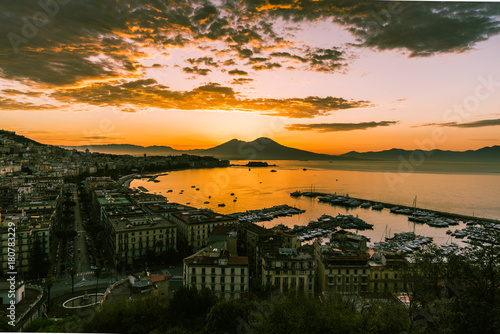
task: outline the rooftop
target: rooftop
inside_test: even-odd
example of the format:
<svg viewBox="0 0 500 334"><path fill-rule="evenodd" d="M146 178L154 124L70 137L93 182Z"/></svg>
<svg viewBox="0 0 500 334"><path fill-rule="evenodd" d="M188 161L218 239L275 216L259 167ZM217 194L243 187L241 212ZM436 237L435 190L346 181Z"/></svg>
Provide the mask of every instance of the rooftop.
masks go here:
<svg viewBox="0 0 500 334"><path fill-rule="evenodd" d="M174 213L171 215L189 225L202 224L225 221L226 222L237 222L237 219L228 216L204 209L197 209L199 210L179 213Z"/></svg>
<svg viewBox="0 0 500 334"><path fill-rule="evenodd" d="M168 228L172 228L177 226L163 217L158 215L151 215L146 213L133 216L128 216L124 217L119 215L110 217L109 220L113 228L117 232L124 232L132 230L142 230Z"/></svg>

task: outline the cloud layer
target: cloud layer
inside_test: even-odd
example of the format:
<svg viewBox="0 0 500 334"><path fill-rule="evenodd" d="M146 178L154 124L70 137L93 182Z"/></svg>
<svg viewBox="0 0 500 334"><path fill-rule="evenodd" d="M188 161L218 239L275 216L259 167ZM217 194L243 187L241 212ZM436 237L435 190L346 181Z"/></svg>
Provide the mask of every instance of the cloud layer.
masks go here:
<svg viewBox="0 0 500 334"><path fill-rule="evenodd" d="M379 2L371 1L291 0L246 0L238 1L176 0L156 1L136 0L129 2L109 0L18 0L7 2L0 15L0 73L1 77L37 90L45 90L46 95L63 103L83 103L91 105L127 106L124 110L149 107L188 110L234 110L255 111L267 115L307 118L332 114L335 110L369 107L370 101L351 101L341 97L269 98L244 99L235 89L251 82L263 71L309 71L333 74L347 70L353 57L353 48L366 47L382 50L400 50L414 57L432 56L437 54L462 52L500 32L497 18L500 13L500 4L492 3ZM306 40L296 40L295 30L307 29L309 24L319 21L337 25L350 32L357 42L350 45L312 45ZM206 79L203 84L189 91L178 90L157 83L148 71L178 71L187 78ZM10 91L4 90L0 94L0 108L33 110L55 108L51 104L14 100ZM144 60L162 56L167 57L180 51L187 51L180 63L170 67L158 63L144 64ZM294 130L345 131L350 127L330 124L322 129L297 125ZM223 76L230 87L213 84ZM203 57L193 56L193 50L205 53Z"/></svg>
<svg viewBox="0 0 500 334"><path fill-rule="evenodd" d="M285 130L296 131L305 131L328 132L339 132L371 129L369 128L383 127L397 124L397 121L383 121L377 122L371 121L373 122L349 123L328 123L306 124L289 124L285 126Z"/></svg>
<svg viewBox="0 0 500 334"><path fill-rule="evenodd" d="M222 86L216 83L211 83L195 88L190 91L179 91L173 90L166 86L159 84L153 79L105 83L97 83L81 88L73 88L63 89L53 93L49 96L65 103L83 103L92 105L121 107L129 105L134 105L140 108L154 108L188 110L210 110L258 112L265 115L280 116L295 118L312 118L318 116L328 115L337 110L370 107L369 101L349 101L342 98L332 97L314 97L281 99L265 98L250 99L241 97L230 87Z"/></svg>
<svg viewBox="0 0 500 334"><path fill-rule="evenodd" d="M476 128L494 126L500 126L500 119L486 119L488 120L483 120L471 122L463 123L452 122L442 123L431 123L420 125L423 126L435 126L446 127L467 128Z"/></svg>

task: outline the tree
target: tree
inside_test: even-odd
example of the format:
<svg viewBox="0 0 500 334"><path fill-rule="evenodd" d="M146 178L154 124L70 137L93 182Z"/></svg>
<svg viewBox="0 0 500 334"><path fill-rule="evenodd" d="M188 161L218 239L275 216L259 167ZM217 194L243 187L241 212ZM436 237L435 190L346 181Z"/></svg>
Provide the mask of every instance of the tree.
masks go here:
<svg viewBox="0 0 500 334"><path fill-rule="evenodd" d="M77 270L74 264L73 264L70 269L69 272L71 276L72 282L72 294L74 294L74 278L77 272Z"/></svg>
<svg viewBox="0 0 500 334"><path fill-rule="evenodd" d="M29 277L38 279L47 275L50 263L48 260L46 255L42 248L42 243L35 232L34 237L32 242L32 246L31 251L29 262L30 268L30 272Z"/></svg>
<svg viewBox="0 0 500 334"><path fill-rule="evenodd" d="M51 304L50 293L51 289L55 280L55 277L51 275L47 277L46 277L45 281L45 285L48 291L48 299L47 314L50 310L50 302Z"/></svg>

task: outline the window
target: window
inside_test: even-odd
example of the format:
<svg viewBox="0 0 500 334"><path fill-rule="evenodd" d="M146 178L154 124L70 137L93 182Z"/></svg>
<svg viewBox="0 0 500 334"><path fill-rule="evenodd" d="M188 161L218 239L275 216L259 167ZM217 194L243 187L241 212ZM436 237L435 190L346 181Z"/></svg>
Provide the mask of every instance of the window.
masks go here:
<svg viewBox="0 0 500 334"><path fill-rule="evenodd" d="M212 274L215 274L215 268L212 268L211 271Z"/></svg>
<svg viewBox="0 0 500 334"><path fill-rule="evenodd" d="M338 275L341 275L342 273L342 272L339 268L338 270Z"/></svg>
<svg viewBox="0 0 500 334"><path fill-rule="evenodd" d="M346 272L347 276L349 273L349 269L347 269Z"/></svg>
<svg viewBox="0 0 500 334"><path fill-rule="evenodd" d="M388 279L388 274L385 274L385 278Z"/></svg>
<svg viewBox="0 0 500 334"><path fill-rule="evenodd" d="M241 277L241 283L244 283L245 281L245 277Z"/></svg>
<svg viewBox="0 0 500 334"><path fill-rule="evenodd" d="M354 272L354 274L357 274L357 269L355 269Z"/></svg>
<svg viewBox="0 0 500 334"><path fill-rule="evenodd" d="M375 278L377 279L378 278L378 274L375 274Z"/></svg>
<svg viewBox="0 0 500 334"><path fill-rule="evenodd" d="M244 268L241 268L240 273L242 275L244 275L245 271Z"/></svg>

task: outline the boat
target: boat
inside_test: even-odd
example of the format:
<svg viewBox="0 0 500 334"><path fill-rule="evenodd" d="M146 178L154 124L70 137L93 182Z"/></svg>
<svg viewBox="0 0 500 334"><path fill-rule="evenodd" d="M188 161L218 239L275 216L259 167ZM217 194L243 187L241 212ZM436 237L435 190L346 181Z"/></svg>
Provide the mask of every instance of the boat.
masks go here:
<svg viewBox="0 0 500 334"><path fill-rule="evenodd" d="M272 169L271 172L278 172L276 170Z"/></svg>
<svg viewBox="0 0 500 334"><path fill-rule="evenodd" d="M191 188L196 188L196 186L191 186Z"/></svg>
<svg viewBox="0 0 500 334"><path fill-rule="evenodd" d="M210 200L211 196L211 195L209 195L208 197Z"/></svg>
<svg viewBox="0 0 500 334"><path fill-rule="evenodd" d="M173 192L173 191L174 190L170 189L167 191L168 193Z"/></svg>
<svg viewBox="0 0 500 334"><path fill-rule="evenodd" d="M197 191L199 191L199 188L194 189Z"/></svg>
<svg viewBox="0 0 500 334"><path fill-rule="evenodd" d="M384 208L383 204L379 203L377 204L376 204L372 206L372 210L380 210L384 209Z"/></svg>
<svg viewBox="0 0 500 334"><path fill-rule="evenodd" d="M223 203L219 203L218 206L221 207L225 207L225 204Z"/></svg>
<svg viewBox="0 0 500 334"><path fill-rule="evenodd" d="M236 202L238 200L235 198L234 197L233 202Z"/></svg>
<svg viewBox="0 0 500 334"><path fill-rule="evenodd" d="M229 194L232 196L234 196L234 193Z"/></svg>
<svg viewBox="0 0 500 334"><path fill-rule="evenodd" d="M305 168L303 168L303 171L307 171L307 169Z"/></svg>
<svg viewBox="0 0 500 334"><path fill-rule="evenodd" d="M368 208L371 207L371 203L369 202L365 202L361 204L360 207L364 208Z"/></svg>
<svg viewBox="0 0 500 334"><path fill-rule="evenodd" d="M209 204L210 202L209 201L205 201L204 204Z"/></svg>
<svg viewBox="0 0 500 334"><path fill-rule="evenodd" d="M290 195L294 197L296 197L301 196L301 192L299 191L295 191L290 194Z"/></svg>

